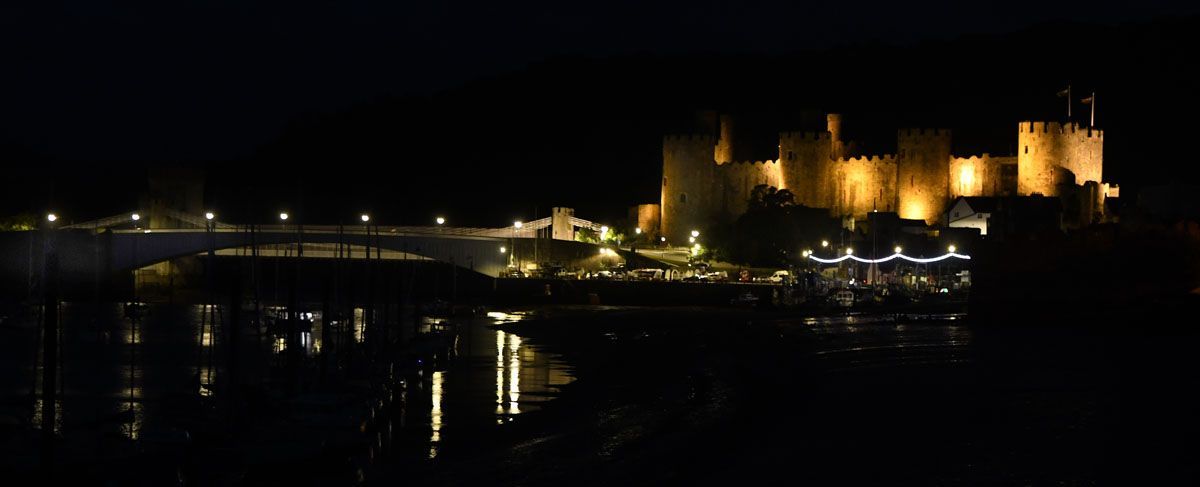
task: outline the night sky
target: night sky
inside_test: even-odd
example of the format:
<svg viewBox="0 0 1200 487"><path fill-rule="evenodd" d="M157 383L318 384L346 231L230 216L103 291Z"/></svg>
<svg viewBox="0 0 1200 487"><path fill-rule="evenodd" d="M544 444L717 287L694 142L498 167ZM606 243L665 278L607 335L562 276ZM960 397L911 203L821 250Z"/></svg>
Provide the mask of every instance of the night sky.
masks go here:
<svg viewBox="0 0 1200 487"><path fill-rule="evenodd" d="M0 201L6 214L55 207L83 218L132 207L143 184L146 166L183 164L209 167L210 201L247 220L278 206L302 206L317 220L366 207L408 224L435 212L457 213L473 224L504 224L509 214L532 218L533 208L565 203L602 216L617 214L624 204L655 200L660 136L697 108L744 108L757 113L772 104L728 96L755 87L748 79L770 77L770 60L833 50L887 49L1014 33L1060 21L1108 27L1197 14L1195 3L1155 1L1060 6L1025 2L677 2L388 2L161 2L124 6L89 1L0 5L0 43L5 67L0 84L0 153L15 182ZM886 122L906 122L909 107L869 105L799 95L793 102L769 107L776 111L862 109L894 114ZM681 63L680 73L704 63L720 78L742 80L725 86L709 80L703 93L685 78L668 82L645 79L663 59ZM1072 75L1068 73L1007 75L1047 92ZM992 129L1015 141L1014 118L997 118ZM1008 70L1022 62L991 59L992 70ZM1004 105L978 91L972 93L983 107ZM1073 39L1067 58L1096 39ZM1079 79L1081 87L1103 85L1108 79ZM372 135L352 151L338 145L359 139ZM471 212L480 201L493 201L485 211ZM878 73L875 66L863 65L855 73ZM792 71L819 72L817 66L791 67ZM328 136L319 151L305 145ZM247 189L261 202L241 202ZM804 116L782 115L794 125ZM895 86L881 75L878 84Z"/></svg>

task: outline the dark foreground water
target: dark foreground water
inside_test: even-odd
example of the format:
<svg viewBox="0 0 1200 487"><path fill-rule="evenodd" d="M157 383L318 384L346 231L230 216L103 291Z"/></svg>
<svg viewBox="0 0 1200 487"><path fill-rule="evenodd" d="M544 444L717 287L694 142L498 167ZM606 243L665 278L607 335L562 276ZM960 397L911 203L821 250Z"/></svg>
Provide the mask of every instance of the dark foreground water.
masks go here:
<svg viewBox="0 0 1200 487"><path fill-rule="evenodd" d="M442 331L458 354L448 361L435 361L414 348L367 376L317 382L290 392L278 374L283 355L274 339L248 335L238 362L243 381L257 385L240 393L237 409L224 406L222 342L206 328L205 306L154 306L135 327L118 306L66 305L64 311L63 398L59 405L60 459L70 478L144 485L344 485L353 483L439 485L621 485L789 483L899 485L994 485L1195 483L1198 468L1197 331L1166 316L1088 327L1030 316L1012 326L980 325L960 314L921 320L865 315L810 317L723 309L562 307L515 310L453 320L424 319L415 331ZM35 395L35 328L15 316L1 322L0 433L4 470L20 481L36 478L38 401ZM318 363L324 340L318 335L305 337L309 365Z"/></svg>

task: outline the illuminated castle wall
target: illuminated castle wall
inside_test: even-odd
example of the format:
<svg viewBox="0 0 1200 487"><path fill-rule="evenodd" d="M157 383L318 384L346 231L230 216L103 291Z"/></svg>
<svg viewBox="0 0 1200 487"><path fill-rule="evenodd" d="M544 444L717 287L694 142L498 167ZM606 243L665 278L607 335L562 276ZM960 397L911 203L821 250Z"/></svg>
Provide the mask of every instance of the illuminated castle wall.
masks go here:
<svg viewBox="0 0 1200 487"><path fill-rule="evenodd" d="M668 136L664 138L660 233L675 243L685 240L690 230L701 229L717 221L727 221L743 213L752 188L764 184L791 191L800 205L829 209L832 216L862 218L872 211L896 212L903 218L937 222L948 204L957 196L998 196L1008 194L1058 196L1060 184L1095 182L1104 194L1110 194L1109 186L1101 183L1103 132L1074 125L1043 122L1021 122L1018 126L1018 156L1001 157L982 155L956 156L951 153L952 133L946 129L902 129L897 132L896 154L868 155L853 154L854 143L842 139L840 114L828 114L824 132L787 132L779 134L778 155L776 160L734 161L736 142L730 118L722 115L717 135Z"/></svg>

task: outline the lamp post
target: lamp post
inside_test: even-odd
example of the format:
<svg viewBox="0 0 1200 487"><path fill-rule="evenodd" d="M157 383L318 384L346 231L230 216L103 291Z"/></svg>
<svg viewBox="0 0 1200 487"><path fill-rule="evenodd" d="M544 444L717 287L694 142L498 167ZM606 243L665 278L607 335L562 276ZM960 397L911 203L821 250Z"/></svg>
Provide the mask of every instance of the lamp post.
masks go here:
<svg viewBox="0 0 1200 487"><path fill-rule="evenodd" d="M518 271L520 268L520 263L517 255L516 246L516 242L517 234L518 230L523 227L523 222L519 220L515 220L513 224L513 229L511 247L512 245L513 250L510 258L513 264L517 265Z"/></svg>

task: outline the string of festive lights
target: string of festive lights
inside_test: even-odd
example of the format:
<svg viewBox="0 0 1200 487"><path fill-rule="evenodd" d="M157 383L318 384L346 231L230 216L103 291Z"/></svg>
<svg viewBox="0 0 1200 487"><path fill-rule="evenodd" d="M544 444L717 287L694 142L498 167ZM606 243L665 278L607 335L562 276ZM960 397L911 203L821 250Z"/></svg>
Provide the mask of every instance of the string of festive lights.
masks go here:
<svg viewBox="0 0 1200 487"><path fill-rule="evenodd" d="M970 260L971 256L950 252L941 256L932 258L920 258L912 257L897 253L878 259L868 259L849 254L833 259L823 259L810 254L808 258L818 262L827 264L838 263L850 259L858 262L867 263L881 263L893 260L897 258L916 263L929 263L936 262L950 258L957 258L965 260Z"/></svg>

